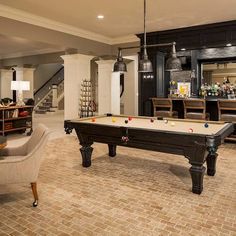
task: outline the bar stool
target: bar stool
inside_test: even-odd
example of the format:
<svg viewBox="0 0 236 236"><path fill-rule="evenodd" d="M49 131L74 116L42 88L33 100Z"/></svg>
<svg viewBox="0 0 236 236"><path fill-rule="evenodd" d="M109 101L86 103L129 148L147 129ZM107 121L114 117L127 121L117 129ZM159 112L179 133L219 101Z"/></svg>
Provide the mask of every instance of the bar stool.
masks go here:
<svg viewBox="0 0 236 236"><path fill-rule="evenodd" d="M218 102L218 108L219 120L221 121L236 122L236 100L219 99Z"/></svg>
<svg viewBox="0 0 236 236"><path fill-rule="evenodd" d="M206 103L204 99L185 99L187 100L183 100L184 106L184 118L187 119L205 120L209 120L210 116L207 112L206 114Z"/></svg>
<svg viewBox="0 0 236 236"><path fill-rule="evenodd" d="M159 117L169 117L178 118L178 113L177 111L173 111L173 107L172 100L169 98L152 98L153 108L153 112L154 116Z"/></svg>

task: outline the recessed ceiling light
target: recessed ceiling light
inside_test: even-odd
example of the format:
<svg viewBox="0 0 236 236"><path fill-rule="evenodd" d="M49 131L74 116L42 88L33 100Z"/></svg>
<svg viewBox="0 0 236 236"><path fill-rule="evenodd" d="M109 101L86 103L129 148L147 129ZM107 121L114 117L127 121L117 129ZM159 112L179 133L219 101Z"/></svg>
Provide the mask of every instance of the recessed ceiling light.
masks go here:
<svg viewBox="0 0 236 236"><path fill-rule="evenodd" d="M99 15L98 14L97 19L104 19L104 15Z"/></svg>
<svg viewBox="0 0 236 236"><path fill-rule="evenodd" d="M181 48L181 51L185 51L187 49L185 48Z"/></svg>
<svg viewBox="0 0 236 236"><path fill-rule="evenodd" d="M227 47L231 47L233 45L231 43L227 43L226 45Z"/></svg>

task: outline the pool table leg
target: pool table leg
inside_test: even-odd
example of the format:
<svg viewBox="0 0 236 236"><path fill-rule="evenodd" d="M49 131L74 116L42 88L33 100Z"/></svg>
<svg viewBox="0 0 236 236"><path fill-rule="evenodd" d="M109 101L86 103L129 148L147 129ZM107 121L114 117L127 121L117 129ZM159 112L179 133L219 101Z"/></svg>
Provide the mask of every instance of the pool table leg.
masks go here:
<svg viewBox="0 0 236 236"><path fill-rule="evenodd" d="M116 145L110 144L108 144L109 154L110 157L115 157L116 155Z"/></svg>
<svg viewBox="0 0 236 236"><path fill-rule="evenodd" d="M207 174L210 176L214 176L216 171L216 162L218 154L216 153L217 149L218 148L213 147L209 147L208 150L209 153L206 160L207 162Z"/></svg>
<svg viewBox="0 0 236 236"><path fill-rule="evenodd" d="M205 171L206 168L202 165L200 166L196 165L192 165L190 169L189 169L192 179L192 192L197 194L201 194L201 193L203 189L203 179Z"/></svg>
<svg viewBox="0 0 236 236"><path fill-rule="evenodd" d="M91 166L91 157L93 149L91 146L82 146L80 149L80 150L82 157L82 165L83 167L87 167Z"/></svg>

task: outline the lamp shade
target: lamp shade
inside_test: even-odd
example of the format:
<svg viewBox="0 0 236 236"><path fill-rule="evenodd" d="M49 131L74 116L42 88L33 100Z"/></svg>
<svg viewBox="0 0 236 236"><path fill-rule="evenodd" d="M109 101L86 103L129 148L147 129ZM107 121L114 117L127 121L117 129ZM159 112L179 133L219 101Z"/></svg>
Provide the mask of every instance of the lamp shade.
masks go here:
<svg viewBox="0 0 236 236"><path fill-rule="evenodd" d="M25 91L29 91L30 89L30 82L28 81L11 81L11 90Z"/></svg>
<svg viewBox="0 0 236 236"><path fill-rule="evenodd" d="M138 72L148 73L149 72L153 72L152 64L150 60L147 58L143 58L145 59L140 60L138 68Z"/></svg>
<svg viewBox="0 0 236 236"><path fill-rule="evenodd" d="M166 70L169 71L177 71L182 70L181 62L179 58L171 56L171 57L167 59L166 64Z"/></svg>
<svg viewBox="0 0 236 236"><path fill-rule="evenodd" d="M178 59L176 54L175 41L172 46L172 49L171 56L167 59L166 64L166 70L169 71L177 71L182 70L181 60L179 58Z"/></svg>
<svg viewBox="0 0 236 236"><path fill-rule="evenodd" d="M127 68L126 64L123 60L122 53L121 55L121 50L119 49L117 60L114 65L113 70L113 72L127 72Z"/></svg>
<svg viewBox="0 0 236 236"><path fill-rule="evenodd" d="M121 60L117 60L114 65L113 70L113 72L127 72L127 68L126 64L123 60L119 61Z"/></svg>

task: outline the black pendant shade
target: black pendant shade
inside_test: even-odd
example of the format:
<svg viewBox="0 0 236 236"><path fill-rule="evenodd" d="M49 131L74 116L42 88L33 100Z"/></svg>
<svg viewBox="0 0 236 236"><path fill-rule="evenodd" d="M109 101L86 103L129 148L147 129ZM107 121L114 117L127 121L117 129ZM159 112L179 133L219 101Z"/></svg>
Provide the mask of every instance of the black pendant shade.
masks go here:
<svg viewBox="0 0 236 236"><path fill-rule="evenodd" d="M151 72L153 72L153 69L151 61L148 58L148 54L147 56L146 47L144 50L143 60L142 58L139 62L138 68L138 72L146 73Z"/></svg>
<svg viewBox="0 0 236 236"><path fill-rule="evenodd" d="M182 70L181 62L179 58L177 58L176 54L175 43L174 41L172 48L171 56L167 59L166 64L166 70L169 71L177 71Z"/></svg>
<svg viewBox="0 0 236 236"><path fill-rule="evenodd" d="M117 60L114 65L113 72L127 72L127 68L126 64L123 60L122 53L121 55L121 50L119 49Z"/></svg>

